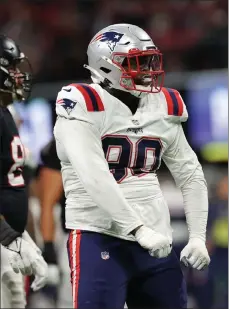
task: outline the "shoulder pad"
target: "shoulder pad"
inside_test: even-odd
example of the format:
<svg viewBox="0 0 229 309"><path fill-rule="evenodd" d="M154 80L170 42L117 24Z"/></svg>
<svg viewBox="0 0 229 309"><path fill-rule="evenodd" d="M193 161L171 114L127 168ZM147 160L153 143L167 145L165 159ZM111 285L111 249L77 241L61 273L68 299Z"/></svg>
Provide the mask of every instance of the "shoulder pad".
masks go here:
<svg viewBox="0 0 229 309"><path fill-rule="evenodd" d="M87 111L91 112L104 111L104 106L100 97L97 91L91 86L87 84L71 84L70 86L74 87L80 92L84 99L87 109Z"/></svg>
<svg viewBox="0 0 229 309"><path fill-rule="evenodd" d="M82 108L89 112L99 112L104 111L104 106L99 94L98 93L93 87L87 84L82 84L74 83L67 86L64 86L59 93L56 102L57 106L62 106L66 111L69 114L78 102L80 104Z"/></svg>
<svg viewBox="0 0 229 309"><path fill-rule="evenodd" d="M163 86L162 91L162 92L165 98L167 105L167 115L170 116L177 116L175 117L179 119L179 121L185 122L188 118L188 115L186 107L182 98L180 94L177 90L169 88L164 88Z"/></svg>

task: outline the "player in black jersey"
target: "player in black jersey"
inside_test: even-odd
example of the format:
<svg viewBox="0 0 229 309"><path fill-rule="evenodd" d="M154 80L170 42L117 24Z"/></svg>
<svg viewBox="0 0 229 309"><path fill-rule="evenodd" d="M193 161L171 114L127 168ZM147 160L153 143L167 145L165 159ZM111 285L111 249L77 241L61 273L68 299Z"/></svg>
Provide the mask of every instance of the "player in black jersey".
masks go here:
<svg viewBox="0 0 229 309"><path fill-rule="evenodd" d="M54 213L53 211L56 204L59 203L61 207L61 224L63 231L63 239L59 240L64 242L62 246L64 249L66 246L68 235L68 231L65 227L65 199L62 182L60 162L56 152L56 146L55 141L53 138L41 151L40 155L41 159L37 172L37 179L39 191L39 197L41 209L41 232L44 242L44 246L43 255L51 270L55 270L55 268L60 270L61 280L57 282L58 288L58 292L57 307L62 308L67 308L72 307L72 303L70 277L70 272L68 264L67 250L61 250L60 255L54 246L55 238L55 226Z"/></svg>
<svg viewBox="0 0 229 309"><path fill-rule="evenodd" d="M25 275L35 274L35 279L32 286L35 290L40 288L45 284L46 278L47 265L42 257L38 248L25 230L27 220L28 208L28 199L22 172L25 159L25 152L19 136L17 128L13 119L7 107L15 100L21 101L27 99L31 89L31 68L28 60L14 41L4 35L0 35L0 231L1 259L4 254L4 264L1 263L1 280L4 281L3 275L3 268L8 269L9 263L15 272Z"/></svg>

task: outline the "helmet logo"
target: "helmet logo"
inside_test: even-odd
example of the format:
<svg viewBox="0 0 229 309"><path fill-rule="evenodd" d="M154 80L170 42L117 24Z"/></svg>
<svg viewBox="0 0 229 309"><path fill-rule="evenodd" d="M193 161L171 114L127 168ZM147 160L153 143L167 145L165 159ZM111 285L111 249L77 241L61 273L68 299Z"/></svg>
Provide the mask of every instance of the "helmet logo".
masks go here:
<svg viewBox="0 0 229 309"><path fill-rule="evenodd" d="M119 33L114 31L110 31L108 32L107 32L100 34L96 37L95 38L91 43L98 41L104 42L107 43L108 46L111 51L113 52L116 45L121 39L124 34Z"/></svg>

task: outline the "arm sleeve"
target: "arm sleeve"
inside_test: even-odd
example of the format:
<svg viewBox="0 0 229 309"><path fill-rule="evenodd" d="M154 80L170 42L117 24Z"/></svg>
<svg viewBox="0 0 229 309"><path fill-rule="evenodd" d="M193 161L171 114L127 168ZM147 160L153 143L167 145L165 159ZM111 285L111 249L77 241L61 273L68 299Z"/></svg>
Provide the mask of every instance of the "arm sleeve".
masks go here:
<svg viewBox="0 0 229 309"><path fill-rule="evenodd" d="M205 241L206 235L206 229L208 213L208 195L206 181L200 164L195 153L190 146L187 141L183 131L182 125L178 125L178 132L176 138L163 155L163 160L171 172L177 185L181 190L183 196L185 213L189 231L189 237L192 238L197 237Z"/></svg>
<svg viewBox="0 0 229 309"><path fill-rule="evenodd" d="M76 172L84 187L95 203L110 215L119 231L126 235L142 224L141 220L127 202L121 190L109 170L108 164L103 153L100 134L96 126L86 120L85 110L83 117L76 119L77 118L67 119L61 116L57 121L54 131L57 142L57 152L60 158L59 149L63 149L69 160L73 168ZM77 111L78 115L83 114L83 112L79 104L77 106Z"/></svg>

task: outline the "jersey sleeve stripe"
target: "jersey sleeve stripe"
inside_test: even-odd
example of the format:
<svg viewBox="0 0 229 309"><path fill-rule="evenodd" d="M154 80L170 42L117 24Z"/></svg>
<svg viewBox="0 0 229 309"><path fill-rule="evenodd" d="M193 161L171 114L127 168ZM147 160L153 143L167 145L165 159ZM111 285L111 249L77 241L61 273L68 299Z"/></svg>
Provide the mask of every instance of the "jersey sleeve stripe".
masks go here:
<svg viewBox="0 0 229 309"><path fill-rule="evenodd" d="M171 89L167 88L168 91L170 96L171 96L171 97L173 104L173 115L178 116L179 108L178 102L177 100L174 92L173 89Z"/></svg>
<svg viewBox="0 0 229 309"><path fill-rule="evenodd" d="M104 106L100 97L95 89L89 86L88 86L91 90L94 95L95 96L98 107L99 112L100 111L104 111Z"/></svg>
<svg viewBox="0 0 229 309"><path fill-rule="evenodd" d="M178 116L182 116L183 112L183 103L178 91L174 90L173 90L177 101L178 103Z"/></svg>
<svg viewBox="0 0 229 309"><path fill-rule="evenodd" d="M84 84L80 84L81 87L86 91L90 98L92 105L93 109L90 111L99 111L99 109L97 101L95 96L91 89L92 88Z"/></svg>
<svg viewBox="0 0 229 309"><path fill-rule="evenodd" d="M179 95L178 91L177 91L173 89L167 88L163 88L162 90L166 98L167 103L168 107L168 113L169 115L182 116L183 112L183 104L182 100Z"/></svg>
<svg viewBox="0 0 229 309"><path fill-rule="evenodd" d="M89 112L100 111L104 111L104 106L100 97L96 91L95 89L88 85L84 84L71 84L71 86L73 86L77 88L82 94L84 97L86 103L87 109Z"/></svg>
<svg viewBox="0 0 229 309"><path fill-rule="evenodd" d="M171 97L170 94L166 88L162 88L162 92L164 93L166 99L168 110L168 115L172 115L174 114L173 109L173 102Z"/></svg>
<svg viewBox="0 0 229 309"><path fill-rule="evenodd" d="M81 84L72 84L69 86L73 86L79 90L83 96L87 107L88 112L89 111L94 111L94 109L92 101L88 93L85 89Z"/></svg>

